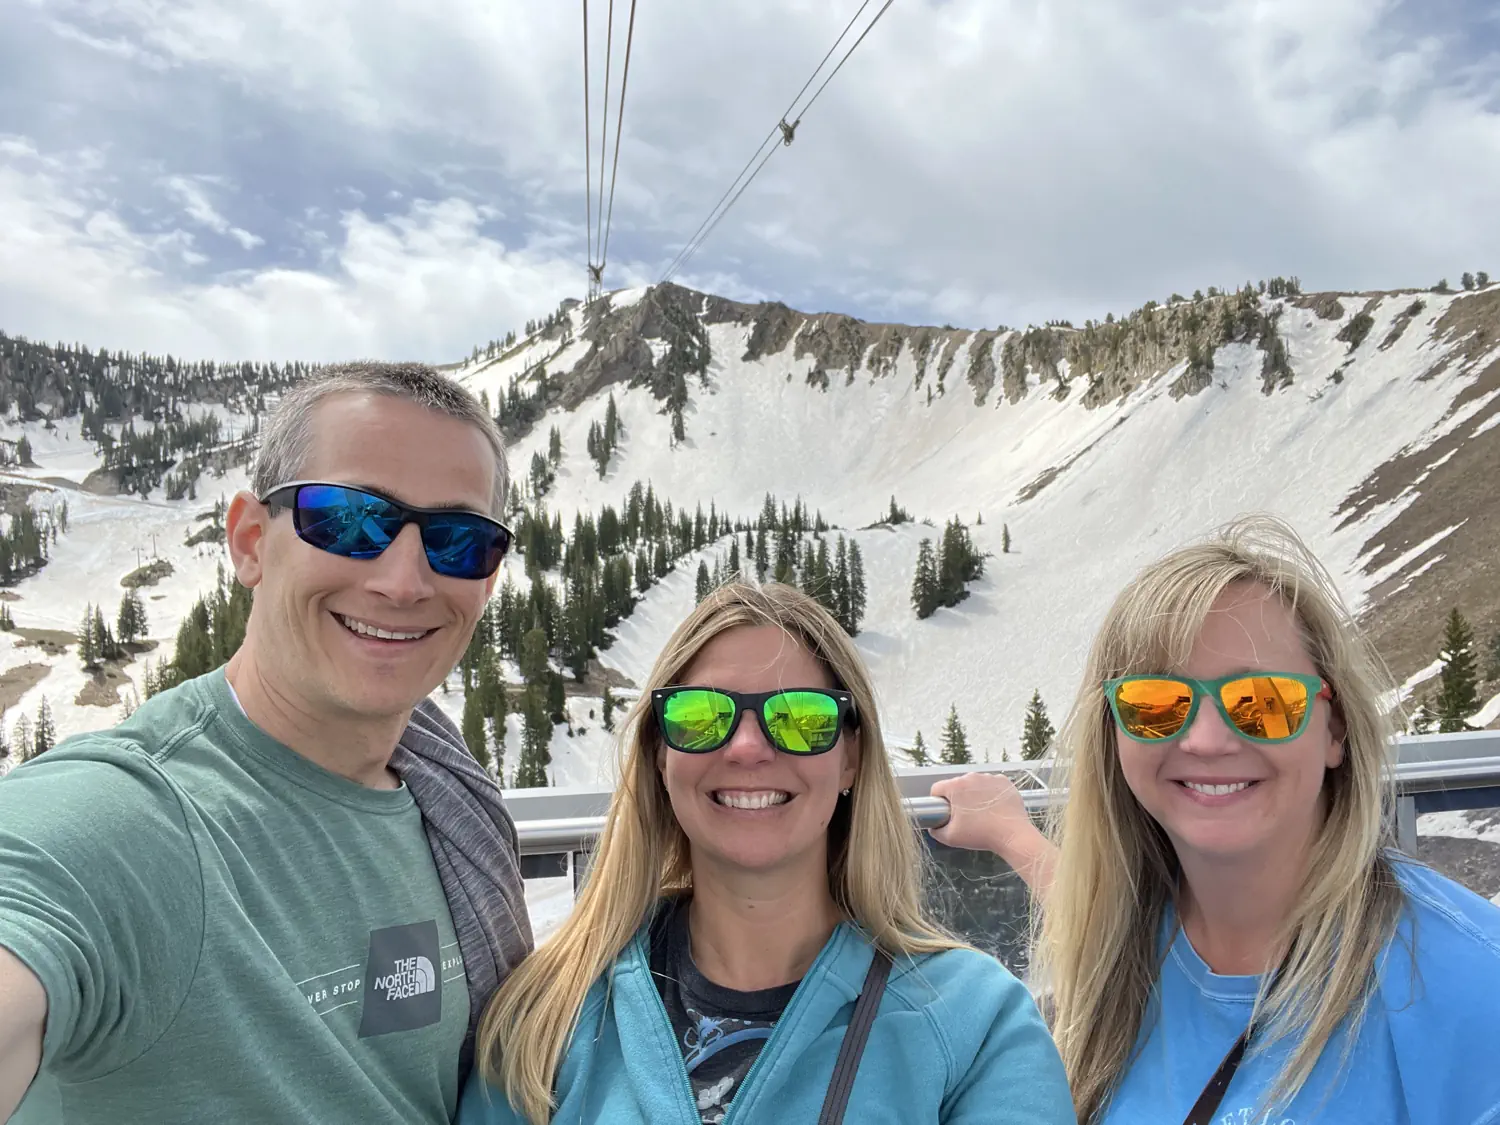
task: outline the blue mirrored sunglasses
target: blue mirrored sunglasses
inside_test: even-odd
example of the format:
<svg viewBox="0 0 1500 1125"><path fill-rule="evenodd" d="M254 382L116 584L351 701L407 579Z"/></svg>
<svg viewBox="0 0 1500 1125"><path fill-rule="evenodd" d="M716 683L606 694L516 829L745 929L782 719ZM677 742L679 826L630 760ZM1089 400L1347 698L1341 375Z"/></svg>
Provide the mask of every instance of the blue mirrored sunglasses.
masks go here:
<svg viewBox="0 0 1500 1125"><path fill-rule="evenodd" d="M296 535L309 545L338 556L359 559L374 559L390 546L407 523L417 524L428 563L435 573L448 577L475 580L493 576L511 545L512 533L506 526L486 516L463 509L430 509L410 506L370 490L330 482L298 481L279 485L259 500L273 510L283 507L291 509Z"/></svg>

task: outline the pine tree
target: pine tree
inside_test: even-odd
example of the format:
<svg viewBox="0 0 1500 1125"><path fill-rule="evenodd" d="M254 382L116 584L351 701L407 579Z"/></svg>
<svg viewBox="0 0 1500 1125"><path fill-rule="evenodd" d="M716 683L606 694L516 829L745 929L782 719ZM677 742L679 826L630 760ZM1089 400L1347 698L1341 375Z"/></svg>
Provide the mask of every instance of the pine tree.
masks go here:
<svg viewBox="0 0 1500 1125"><path fill-rule="evenodd" d="M94 669L100 664L100 656L98 642L94 628L95 614L93 604L88 602L78 632L78 654L85 669Z"/></svg>
<svg viewBox="0 0 1500 1125"><path fill-rule="evenodd" d="M549 717L543 688L531 685L523 696L522 713L523 722L521 750L513 783L517 787L541 787L547 784L547 767L551 765L550 748L553 725Z"/></svg>
<svg viewBox="0 0 1500 1125"><path fill-rule="evenodd" d="M1436 701L1441 732L1454 732L1469 729L1467 719L1478 707L1477 677L1472 630L1456 607L1451 612L1446 626L1443 651L1440 655L1444 662L1441 674L1441 687Z"/></svg>
<svg viewBox="0 0 1500 1125"><path fill-rule="evenodd" d="M613 714L616 702L607 682L604 687L601 704L602 726L608 732L614 732Z"/></svg>
<svg viewBox="0 0 1500 1125"><path fill-rule="evenodd" d="M931 616L938 606L938 586L936 565L931 540L924 538L920 543L915 575L912 588L911 599L919 619L924 619Z"/></svg>
<svg viewBox="0 0 1500 1125"><path fill-rule="evenodd" d="M37 715L34 735L32 757L38 756L55 746L57 741L55 725L50 706L44 694L41 698Z"/></svg>
<svg viewBox="0 0 1500 1125"><path fill-rule="evenodd" d="M16 721L12 740L13 752L18 763L23 763L33 757L32 724L28 715L22 713Z"/></svg>
<svg viewBox="0 0 1500 1125"><path fill-rule="evenodd" d="M1008 528L1008 524L1002 524L1002 553L1009 554L1011 543L1010 534Z"/></svg>
<svg viewBox="0 0 1500 1125"><path fill-rule="evenodd" d="M867 606L867 591L865 573L861 549L856 541L851 540L849 552L849 589L850 605L849 632L851 636L858 635Z"/></svg>
<svg viewBox="0 0 1500 1125"><path fill-rule="evenodd" d="M929 766L931 762L920 729L916 734L908 754L913 765L919 767Z"/></svg>
<svg viewBox="0 0 1500 1125"><path fill-rule="evenodd" d="M742 573L741 557L738 538L731 535L730 549L727 566L727 575L730 580L740 580Z"/></svg>
<svg viewBox="0 0 1500 1125"><path fill-rule="evenodd" d="M558 427L554 426L549 431L549 442L547 458L553 468L559 467L562 457L562 446L561 435Z"/></svg>
<svg viewBox="0 0 1500 1125"><path fill-rule="evenodd" d="M1500 631L1497 631L1492 637L1489 643L1487 678L1491 680L1500 680ZM0 619L0 627L5 627L4 619Z"/></svg>
<svg viewBox="0 0 1500 1125"><path fill-rule="evenodd" d="M847 633L854 636L854 630L851 626L852 610L848 553L848 544L844 536L839 534L831 578L832 586L832 596L835 617Z"/></svg>
<svg viewBox="0 0 1500 1125"><path fill-rule="evenodd" d="M7 605L0 603L0 631L10 632L15 630L15 625L13 617Z"/></svg>
<svg viewBox="0 0 1500 1125"><path fill-rule="evenodd" d="M486 742L486 736L484 706L478 691L469 691L465 693L461 727L463 736L470 753L481 766L488 770L492 763Z"/></svg>
<svg viewBox="0 0 1500 1125"><path fill-rule="evenodd" d="M941 759L944 764L968 764L972 762L965 731L956 713L956 706L950 706L950 713L945 724L942 740Z"/></svg>
<svg viewBox="0 0 1500 1125"><path fill-rule="evenodd" d="M765 525L757 527L754 554L754 561L758 582L765 583L769 569L769 559Z"/></svg>
<svg viewBox="0 0 1500 1125"><path fill-rule="evenodd" d="M1022 758L1026 760L1037 760L1045 757L1050 748L1056 732L1050 721L1047 711L1038 689L1034 693L1028 707L1025 719L1022 742Z"/></svg>
<svg viewBox="0 0 1500 1125"><path fill-rule="evenodd" d="M1490 282L1490 277L1487 272L1482 270L1476 272L1476 283L1478 288L1484 288L1488 286Z"/></svg>
<svg viewBox="0 0 1500 1125"><path fill-rule="evenodd" d="M1475 289L1475 280L1474 276L1471 272L1465 271L1461 276L1461 282L1462 288L1467 291Z"/></svg>
<svg viewBox="0 0 1500 1125"><path fill-rule="evenodd" d="M0 763L4 762L11 757L11 747L2 722L0 722ZM0 720L3 720L3 714L0 714Z"/></svg>
<svg viewBox="0 0 1500 1125"><path fill-rule="evenodd" d="M695 599L697 603L701 603L708 595L713 587L706 561L700 560L696 578Z"/></svg>

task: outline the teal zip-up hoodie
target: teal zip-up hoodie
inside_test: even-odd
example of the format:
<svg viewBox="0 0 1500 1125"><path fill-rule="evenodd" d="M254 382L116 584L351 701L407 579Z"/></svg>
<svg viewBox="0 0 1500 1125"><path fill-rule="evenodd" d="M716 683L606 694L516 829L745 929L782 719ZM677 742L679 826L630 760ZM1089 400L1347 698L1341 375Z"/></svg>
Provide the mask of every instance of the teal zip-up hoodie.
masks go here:
<svg viewBox="0 0 1500 1125"><path fill-rule="evenodd" d="M962 948L926 956L897 958L870 1034L845 1116L846 1125L1077 1125L1061 1060L1028 990L993 957ZM643 928L586 996L576 1031L555 1082L555 1125L701 1125L684 1062L649 967L648 928ZM815 1124L856 999L874 952L857 928L840 923L805 976L733 1100L723 1125ZM502 1092L480 1080L477 1066L460 1103L458 1125L527 1125Z"/></svg>

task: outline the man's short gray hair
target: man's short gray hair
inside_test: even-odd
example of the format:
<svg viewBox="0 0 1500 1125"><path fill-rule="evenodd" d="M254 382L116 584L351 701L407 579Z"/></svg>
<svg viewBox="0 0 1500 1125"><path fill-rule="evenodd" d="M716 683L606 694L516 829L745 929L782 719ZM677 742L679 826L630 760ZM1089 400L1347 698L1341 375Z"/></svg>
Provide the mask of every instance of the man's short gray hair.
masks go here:
<svg viewBox="0 0 1500 1125"><path fill-rule="evenodd" d="M313 412L318 403L334 395L349 393L373 393L407 400L433 411L470 423L482 432L494 455L495 466L490 515L501 517L507 497L508 477L504 442L495 422L468 390L427 364L360 361L326 367L285 393L264 428L252 476L252 488L257 496L263 496L279 485L299 478L311 454Z"/></svg>

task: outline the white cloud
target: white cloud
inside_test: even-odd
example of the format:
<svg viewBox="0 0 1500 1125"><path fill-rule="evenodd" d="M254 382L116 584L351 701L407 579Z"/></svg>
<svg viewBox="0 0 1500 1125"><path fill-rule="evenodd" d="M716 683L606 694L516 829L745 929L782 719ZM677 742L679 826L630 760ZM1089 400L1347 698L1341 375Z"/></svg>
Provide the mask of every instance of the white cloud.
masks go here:
<svg viewBox="0 0 1500 1125"><path fill-rule="evenodd" d="M192 235L184 230L144 231L128 223L116 208L97 204L91 180L69 174L77 162L62 156L42 156L25 139L10 138L1 152L33 153L27 166L0 161L0 211L10 220L0 230L0 307L8 311L5 329L44 339L84 339L98 346L173 353L193 357L330 360L365 355L446 361L550 308L579 286L574 265L548 252L509 248L483 233L480 210L465 200L420 200L382 222L354 209L343 213L336 236L313 268L272 267L224 274L206 282L184 279L178 263L195 260Z"/></svg>
<svg viewBox="0 0 1500 1125"><path fill-rule="evenodd" d="M164 185L169 192L178 199L190 219L213 232L233 239L245 250L253 249L264 244L264 239L230 223L217 209L208 198L208 189L221 183L217 178L207 176L191 177L175 175L166 178Z"/></svg>
<svg viewBox="0 0 1500 1125"><path fill-rule="evenodd" d="M1393 287L1500 264L1500 74L1495 57L1466 57L1460 28L1427 17L1419 33L1404 30L1399 0L1205 0L1188 6L1165 0L904 0L892 8L679 280L730 294L838 304L849 311L979 326L1124 311L1147 298L1285 273L1318 287ZM52 0L48 13L115 58L138 54L240 93L252 104L279 107L319 135L352 146L395 179L368 195L421 216L423 193L481 208L503 186L507 227L560 279L582 274L584 156L579 9L517 0L261 0ZM735 5L656 0L638 11L607 284L655 280L841 29L853 6L787 0ZM379 299L341 280L360 228L348 221L327 269L349 299ZM229 238L240 237L206 194L192 221ZM348 183L315 202L327 209L365 208L363 188ZM422 240L376 223L423 273ZM488 254L480 222L470 222L459 258ZM604 4L591 5L594 63L602 62ZM279 246L263 223L267 255L283 262L308 248ZM157 278L152 284L187 301L206 291ZM470 325L428 330L447 345ZM479 334L486 339L511 325L497 314ZM544 300L526 300L523 318L545 310Z"/></svg>

